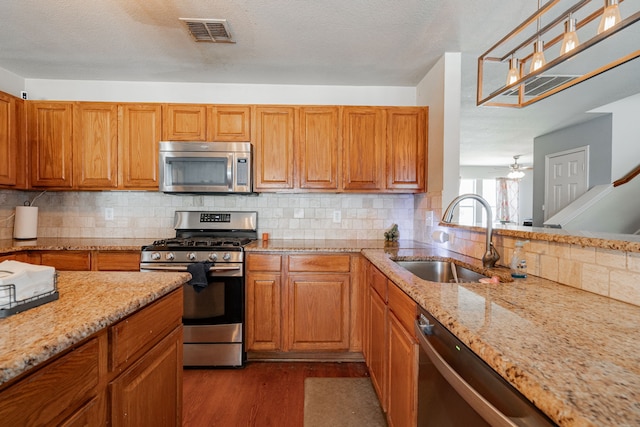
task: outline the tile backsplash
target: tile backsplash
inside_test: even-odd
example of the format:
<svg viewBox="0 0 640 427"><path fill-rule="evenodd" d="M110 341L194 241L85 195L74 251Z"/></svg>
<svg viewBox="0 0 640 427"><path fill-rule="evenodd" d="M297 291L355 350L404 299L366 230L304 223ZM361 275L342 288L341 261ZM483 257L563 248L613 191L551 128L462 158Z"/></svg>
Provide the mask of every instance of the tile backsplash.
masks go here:
<svg viewBox="0 0 640 427"><path fill-rule="evenodd" d="M34 204L39 207L38 228L38 237L148 238L153 239L174 236L173 215L176 210L254 210L258 212L258 233L266 232L276 239L382 239L384 231L394 223L398 224L402 239L412 239L414 235L414 196L391 194L279 194L265 193L255 196L233 196L171 195L153 192L118 191L110 192L47 192L43 194L36 192L0 190L0 239L12 238L14 208L38 197ZM113 219L105 220L107 207L113 209ZM339 216L339 223L333 220Z"/></svg>

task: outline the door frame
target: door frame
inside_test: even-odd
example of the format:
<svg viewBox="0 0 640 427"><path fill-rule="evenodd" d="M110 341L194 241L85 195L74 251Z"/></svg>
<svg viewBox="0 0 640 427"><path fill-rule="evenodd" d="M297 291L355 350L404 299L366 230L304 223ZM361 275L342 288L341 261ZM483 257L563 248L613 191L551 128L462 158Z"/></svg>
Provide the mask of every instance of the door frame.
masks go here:
<svg viewBox="0 0 640 427"><path fill-rule="evenodd" d="M585 152L585 168L584 172L585 179L584 183L585 187L585 193L589 188L589 145L584 145L586 146L577 147L559 152L548 154L545 155L544 181L544 191L543 220L546 221L549 219L548 211L549 195L548 187L550 179L549 174L550 173L549 166L550 159L553 157L557 157L580 152Z"/></svg>

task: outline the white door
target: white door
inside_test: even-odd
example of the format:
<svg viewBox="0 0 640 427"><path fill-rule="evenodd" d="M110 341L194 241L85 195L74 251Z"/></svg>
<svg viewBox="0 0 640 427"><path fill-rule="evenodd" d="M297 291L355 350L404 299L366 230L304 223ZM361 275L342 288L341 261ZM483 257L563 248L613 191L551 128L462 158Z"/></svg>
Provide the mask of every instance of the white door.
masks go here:
<svg viewBox="0 0 640 427"><path fill-rule="evenodd" d="M587 191L588 187L588 164L589 146L578 148L545 156L545 195L544 218L545 221Z"/></svg>

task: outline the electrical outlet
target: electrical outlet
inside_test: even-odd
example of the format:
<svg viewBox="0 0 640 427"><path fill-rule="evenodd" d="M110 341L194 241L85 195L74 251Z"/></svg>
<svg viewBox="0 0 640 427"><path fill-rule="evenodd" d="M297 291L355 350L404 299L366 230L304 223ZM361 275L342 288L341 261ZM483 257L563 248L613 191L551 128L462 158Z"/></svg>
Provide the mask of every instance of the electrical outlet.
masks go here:
<svg viewBox="0 0 640 427"><path fill-rule="evenodd" d="M341 211L339 210L334 210L333 213L333 223L340 223L341 221Z"/></svg>
<svg viewBox="0 0 640 427"><path fill-rule="evenodd" d="M105 216L105 220L110 221L114 219L114 209L112 208L105 208L105 213L104 211Z"/></svg>

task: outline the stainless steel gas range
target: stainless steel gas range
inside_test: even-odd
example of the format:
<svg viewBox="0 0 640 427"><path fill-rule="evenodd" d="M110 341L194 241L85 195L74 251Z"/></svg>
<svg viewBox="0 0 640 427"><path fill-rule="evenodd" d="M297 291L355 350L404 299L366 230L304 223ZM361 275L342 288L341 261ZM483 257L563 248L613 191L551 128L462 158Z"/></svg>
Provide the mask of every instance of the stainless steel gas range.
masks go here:
<svg viewBox="0 0 640 427"><path fill-rule="evenodd" d="M244 268L244 246L257 238L257 212L176 211L174 220L175 238L156 241L142 248L140 271L189 271L192 275L191 281L184 285L184 367L242 367L246 360L244 345L244 305L245 291Z"/></svg>

